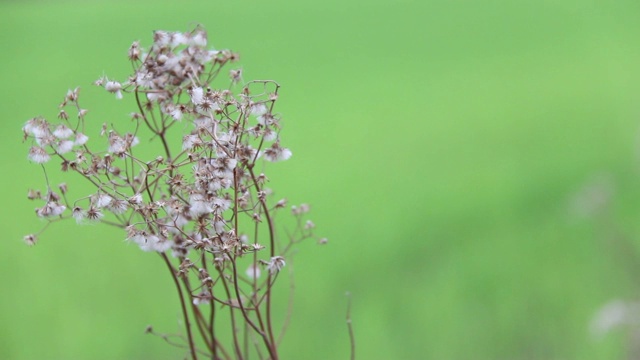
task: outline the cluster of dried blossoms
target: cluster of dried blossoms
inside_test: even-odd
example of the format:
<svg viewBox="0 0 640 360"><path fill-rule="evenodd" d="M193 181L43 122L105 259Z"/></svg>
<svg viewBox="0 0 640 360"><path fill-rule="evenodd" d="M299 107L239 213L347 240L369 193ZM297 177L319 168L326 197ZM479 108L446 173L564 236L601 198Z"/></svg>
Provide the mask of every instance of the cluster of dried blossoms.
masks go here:
<svg viewBox="0 0 640 360"><path fill-rule="evenodd" d="M285 199L271 203L266 178L257 165L289 159L291 152L280 145L280 116L273 111L280 85L273 81L252 81L243 83L240 69L229 70L230 79L219 79L222 68L237 59L237 55L227 50L209 50L205 31L198 28L188 33L155 31L153 44L147 52L136 41L130 47L128 56L136 72L123 83L104 77L94 82L120 99L126 95L134 98L138 108L131 115L132 132L121 132L121 124L103 125L95 145L86 134L87 110L80 106L78 89L68 92L60 107L58 125L39 117L29 120L23 128L25 139L33 141L28 156L31 161L41 164L47 180L47 192L29 191L29 199L44 201L44 205L36 209L36 214L49 223L71 218L79 222L100 222L123 228L128 240L139 245L142 250L158 253L169 268L181 301L186 331L183 343L194 360L201 353L212 359L243 358L254 352L261 358L277 359L278 336L274 333L272 317L272 287L294 244L308 238L315 238L312 222L303 219L309 208L305 205L291 207L296 226L280 241L274 227L274 214L287 206ZM67 197L67 186L63 184L54 189L49 183L45 163L55 160L61 161L61 171L74 173L94 185L96 191L71 203ZM142 146L156 146L150 160L141 158L146 154ZM29 244L35 244L38 234L30 234L23 239ZM224 331L215 328L222 320L231 325ZM140 139L145 135L152 140L142 145ZM229 338L230 344L224 344L222 338Z"/></svg>

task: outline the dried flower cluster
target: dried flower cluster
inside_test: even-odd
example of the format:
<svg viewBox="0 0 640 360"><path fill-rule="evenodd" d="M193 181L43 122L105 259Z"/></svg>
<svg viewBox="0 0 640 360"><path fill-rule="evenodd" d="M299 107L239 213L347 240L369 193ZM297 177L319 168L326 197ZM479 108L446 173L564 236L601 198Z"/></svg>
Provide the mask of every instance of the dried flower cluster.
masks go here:
<svg viewBox="0 0 640 360"><path fill-rule="evenodd" d="M285 239L278 239L273 216L286 207L286 199L271 203L267 177L257 168L265 162L276 162L291 158L291 151L280 142L281 118L274 110L280 85L271 80L243 82L241 69L231 69L227 81L221 75L224 66L237 60L237 55L228 50L207 49L207 35L202 28L187 33L155 31L153 45L146 51L135 41L129 49L128 57L136 71L125 81L119 82L103 76L94 83L120 99L131 96L137 105L128 122L102 125L100 133L88 134L89 112L80 106L80 89L69 90L60 106L57 125L41 117L30 119L23 128L24 139L33 142L27 157L33 162L41 165L47 180L46 191L29 190L29 199L43 202L34 212L48 224L73 217L78 223L99 222L122 228L127 239L146 251L158 253L169 268L181 301L186 331L182 344L194 360L201 353L212 359L243 358L253 352L260 358L278 359L277 344L271 313L271 289L294 244L308 238L315 238L313 222L303 219L310 209L306 204L291 208L296 224ZM47 178L48 165L60 161L62 172L74 173L92 184L96 191L73 201L69 201L67 185L52 186ZM227 321L231 344L224 344L216 332L216 323ZM26 244L34 245L40 232L24 237ZM127 132L121 131L128 123L132 129ZM148 153L154 154L149 158L141 158Z"/></svg>

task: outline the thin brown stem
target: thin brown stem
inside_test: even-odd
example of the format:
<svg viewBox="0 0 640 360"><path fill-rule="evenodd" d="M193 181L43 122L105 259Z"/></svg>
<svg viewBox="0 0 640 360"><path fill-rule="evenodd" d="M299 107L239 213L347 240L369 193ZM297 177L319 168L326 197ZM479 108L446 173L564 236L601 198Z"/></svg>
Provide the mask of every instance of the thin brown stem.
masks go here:
<svg viewBox="0 0 640 360"><path fill-rule="evenodd" d="M238 342L235 316L233 306L229 305L230 313L230 317L232 328L232 334L234 346L238 360L243 360L242 351ZM227 283L222 270L218 270L220 271L221 280L226 293L228 299L231 300L231 294Z"/></svg>
<svg viewBox="0 0 640 360"><path fill-rule="evenodd" d="M271 312L271 288L272 290L271 281L271 272L268 273L267 284L269 284L266 289L266 316L267 328L270 340L270 342L274 348L275 352L275 339L273 333L273 328ZM270 256L275 257L275 233L271 216L266 202L263 198L259 197L259 200L262 205L264 214L266 218L268 226L270 246ZM261 191L256 177L252 167L249 167L248 169L257 191Z"/></svg>
<svg viewBox="0 0 640 360"><path fill-rule="evenodd" d="M276 349L274 345L270 340L265 332L258 327L249 317L242 302L240 295L240 292L237 279L237 269L234 258L231 262L233 269L233 283L236 296L241 312L245 319L245 322L251 326L263 339L265 343L265 345L268 349L273 360L277 360L278 358Z"/></svg>
<svg viewBox="0 0 640 360"><path fill-rule="evenodd" d="M192 360L197 360L197 356L191 329L189 317L184 299L184 295L178 279L174 269L165 253L159 253L165 262L170 272L179 295L180 302L186 329L188 342Z"/></svg>
<svg viewBox="0 0 640 360"><path fill-rule="evenodd" d="M214 297L213 286L209 282L208 288L211 298L209 303L210 307L210 313L208 325L208 330L209 336L212 340L212 359L215 360L217 359L217 342L215 336L214 328L215 316L215 302ZM208 273L207 263L206 258L207 253L202 251L201 258L202 268Z"/></svg>

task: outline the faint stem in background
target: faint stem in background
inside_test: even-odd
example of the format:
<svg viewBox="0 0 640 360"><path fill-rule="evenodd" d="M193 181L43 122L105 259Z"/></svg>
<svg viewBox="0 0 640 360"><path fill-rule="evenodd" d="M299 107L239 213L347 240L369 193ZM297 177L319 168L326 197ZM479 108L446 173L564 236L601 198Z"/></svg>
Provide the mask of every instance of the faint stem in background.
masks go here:
<svg viewBox="0 0 640 360"><path fill-rule="evenodd" d="M356 347L352 321L351 316L352 297L350 292L346 292L347 302L347 306L346 321L348 329L350 344L350 359L355 360L355 353Z"/></svg>
<svg viewBox="0 0 640 360"><path fill-rule="evenodd" d="M168 334L156 333L150 325L145 329L145 333L153 335L158 337L162 339L167 343L178 348L189 349L189 345L183 344L187 342L182 335L178 334ZM173 340L170 338L176 338L182 341L184 343L180 343ZM197 352L202 355L207 355L207 353L202 351Z"/></svg>

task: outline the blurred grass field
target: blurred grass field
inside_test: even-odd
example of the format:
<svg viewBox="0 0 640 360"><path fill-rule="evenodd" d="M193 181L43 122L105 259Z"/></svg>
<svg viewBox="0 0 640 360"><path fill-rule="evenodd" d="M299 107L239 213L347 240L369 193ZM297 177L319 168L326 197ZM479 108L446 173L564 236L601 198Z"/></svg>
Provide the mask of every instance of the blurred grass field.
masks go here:
<svg viewBox="0 0 640 360"><path fill-rule="evenodd" d="M4 285L0 301L0 359L180 359L183 353L142 332L148 324L165 333L181 331L178 303L167 272L157 257L123 243L123 234L103 226L52 225L33 249L25 246L20 239L42 225L33 214L34 204L26 201L26 189L44 185L38 167L26 161L27 145L20 143L22 123L39 114L52 119L66 90L79 85L95 122L128 122L128 109L89 84L103 74L124 80L130 71L125 54L133 39L149 45L152 29L188 30L199 22L207 28L212 46L239 51L246 79L270 78L282 84L280 107L284 120L283 142L294 151L291 160L270 169L273 190L293 203L310 202L318 232L331 240L325 247L305 243L295 259L296 299L292 322L282 347L283 359L347 359L349 341L344 321L347 290L352 292L358 359L624 359L627 355L626 332L614 331L598 341L588 333L593 313L612 298L639 299L640 287L628 264L637 264L640 233L640 100L640 4L636 1L330 1L318 2L120 1L67 1L0 1L0 99L6 112L0 126L0 150L5 156L0 188L6 203L0 210L6 232L0 245L0 274ZM571 197L596 174L608 174L615 188L607 222L575 217L570 210ZM611 247L611 228L625 236L631 246L623 254Z"/></svg>

